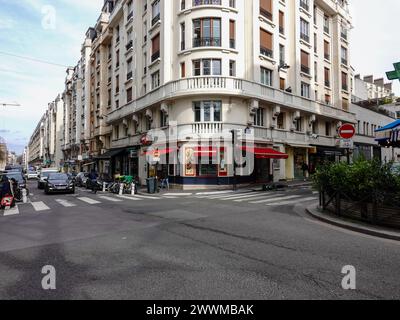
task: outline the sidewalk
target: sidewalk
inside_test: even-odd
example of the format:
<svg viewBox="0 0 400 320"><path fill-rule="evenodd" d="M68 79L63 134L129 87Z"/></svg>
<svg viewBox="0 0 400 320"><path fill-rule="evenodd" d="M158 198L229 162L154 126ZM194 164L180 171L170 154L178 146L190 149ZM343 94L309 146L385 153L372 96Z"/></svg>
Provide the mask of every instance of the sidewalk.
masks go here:
<svg viewBox="0 0 400 320"><path fill-rule="evenodd" d="M344 218L340 218L328 213L324 212L320 209L314 205L307 207L306 212L313 217L319 220L332 225L343 228L353 231L381 238L393 240L400 241L400 231L396 231L396 230L378 226L374 226L369 224L348 219Z"/></svg>

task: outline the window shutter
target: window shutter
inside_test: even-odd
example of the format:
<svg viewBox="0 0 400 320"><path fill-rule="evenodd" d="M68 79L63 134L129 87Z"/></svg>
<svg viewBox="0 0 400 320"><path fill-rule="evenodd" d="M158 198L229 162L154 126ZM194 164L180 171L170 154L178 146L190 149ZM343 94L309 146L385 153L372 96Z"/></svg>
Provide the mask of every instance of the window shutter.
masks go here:
<svg viewBox="0 0 400 320"><path fill-rule="evenodd" d="M272 14L272 0L260 0L260 8L266 11L267 11Z"/></svg>
<svg viewBox="0 0 400 320"><path fill-rule="evenodd" d="M160 51L160 36L159 34L153 38L152 41L152 54L154 54Z"/></svg>
<svg viewBox="0 0 400 320"><path fill-rule="evenodd" d="M260 29L260 39L261 47L263 47L267 49L273 50L272 45L273 42L272 38L274 36L270 33L262 29Z"/></svg>
<svg viewBox="0 0 400 320"><path fill-rule="evenodd" d="M304 67L309 67L309 54L307 52L303 51L301 51L301 65L306 66Z"/></svg>
<svg viewBox="0 0 400 320"><path fill-rule="evenodd" d="M230 38L231 40L235 39L235 22L234 20L230 20Z"/></svg>

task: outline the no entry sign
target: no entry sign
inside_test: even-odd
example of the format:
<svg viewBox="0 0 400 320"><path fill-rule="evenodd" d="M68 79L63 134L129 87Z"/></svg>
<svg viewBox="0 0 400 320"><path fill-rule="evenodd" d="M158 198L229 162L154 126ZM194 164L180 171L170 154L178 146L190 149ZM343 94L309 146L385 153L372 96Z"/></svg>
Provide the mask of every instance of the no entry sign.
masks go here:
<svg viewBox="0 0 400 320"><path fill-rule="evenodd" d="M351 124L345 124L341 126L339 130L339 136L344 139L352 139L354 136L356 132L355 127Z"/></svg>

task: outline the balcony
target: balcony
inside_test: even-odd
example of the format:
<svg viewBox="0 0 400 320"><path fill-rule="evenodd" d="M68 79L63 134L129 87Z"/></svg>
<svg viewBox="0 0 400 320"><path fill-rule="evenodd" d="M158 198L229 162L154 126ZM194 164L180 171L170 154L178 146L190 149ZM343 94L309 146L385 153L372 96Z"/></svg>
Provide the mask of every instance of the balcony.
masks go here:
<svg viewBox="0 0 400 320"><path fill-rule="evenodd" d="M273 58L273 51L271 49L267 48L261 46L260 49L260 54L267 57L272 58Z"/></svg>
<svg viewBox="0 0 400 320"><path fill-rule="evenodd" d="M272 13L262 8L260 8L260 15L265 18L271 21L273 20L273 16Z"/></svg>
<svg viewBox="0 0 400 320"><path fill-rule="evenodd" d="M329 106L322 103L298 96L254 82L230 77L197 77L195 78L187 78L169 82L148 93L144 96L121 108L110 113L107 118L107 123L110 124L123 118L128 117L140 110L169 99L176 99L197 96L207 96L214 95L247 99L255 99L269 103L293 109L326 117L338 119L344 122L355 123L355 115L346 111Z"/></svg>
<svg viewBox="0 0 400 320"><path fill-rule="evenodd" d="M303 33L301 33L300 36L300 38L304 41L308 43L310 42L310 37L307 35Z"/></svg>
<svg viewBox="0 0 400 320"><path fill-rule="evenodd" d="M202 38L193 39L193 46L194 48L203 47L220 47L221 45L221 38L206 37L202 37Z"/></svg>
<svg viewBox="0 0 400 320"><path fill-rule="evenodd" d="M302 65L301 66L301 72L302 72L309 75L310 73L310 68L308 66Z"/></svg>
<svg viewBox="0 0 400 320"><path fill-rule="evenodd" d="M161 18L160 14L157 14L152 20L152 26L153 26L158 22L160 21L160 16Z"/></svg>
<svg viewBox="0 0 400 320"><path fill-rule="evenodd" d="M221 0L193 0L193 2L192 6L194 7L204 5L216 5L221 6Z"/></svg>
<svg viewBox="0 0 400 320"><path fill-rule="evenodd" d="M153 55L152 53L151 60L153 62L159 58L160 58L160 51L155 52Z"/></svg>
<svg viewBox="0 0 400 320"><path fill-rule="evenodd" d="M133 46L133 40L130 40L126 45L126 51L129 51Z"/></svg>

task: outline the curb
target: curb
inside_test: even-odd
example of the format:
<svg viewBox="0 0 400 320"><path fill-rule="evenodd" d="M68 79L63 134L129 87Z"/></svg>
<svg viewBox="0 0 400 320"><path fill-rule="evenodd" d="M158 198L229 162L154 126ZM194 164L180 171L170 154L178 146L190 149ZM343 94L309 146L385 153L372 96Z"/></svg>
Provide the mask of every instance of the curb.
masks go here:
<svg viewBox="0 0 400 320"><path fill-rule="evenodd" d="M344 221L337 218L332 218L328 215L321 212L314 205L308 207L305 209L306 213L316 219L329 224L342 228L352 231L372 236L391 240L400 241L400 232L397 234L395 234L395 231L390 231L386 232L383 230L376 229L376 228L358 225L356 223Z"/></svg>

